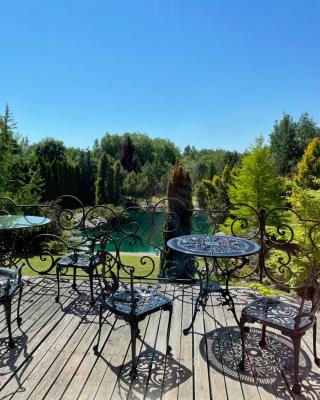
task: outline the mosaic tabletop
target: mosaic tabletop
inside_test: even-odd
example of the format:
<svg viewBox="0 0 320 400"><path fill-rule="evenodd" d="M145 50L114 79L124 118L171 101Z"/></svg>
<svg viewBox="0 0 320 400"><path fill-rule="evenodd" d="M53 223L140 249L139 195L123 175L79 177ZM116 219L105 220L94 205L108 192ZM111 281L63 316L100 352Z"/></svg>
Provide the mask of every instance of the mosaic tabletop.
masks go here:
<svg viewBox="0 0 320 400"><path fill-rule="evenodd" d="M171 239L166 243L169 247L177 251L197 256L212 257L239 257L252 255L260 251L260 246L256 243L247 239L224 235L186 235Z"/></svg>

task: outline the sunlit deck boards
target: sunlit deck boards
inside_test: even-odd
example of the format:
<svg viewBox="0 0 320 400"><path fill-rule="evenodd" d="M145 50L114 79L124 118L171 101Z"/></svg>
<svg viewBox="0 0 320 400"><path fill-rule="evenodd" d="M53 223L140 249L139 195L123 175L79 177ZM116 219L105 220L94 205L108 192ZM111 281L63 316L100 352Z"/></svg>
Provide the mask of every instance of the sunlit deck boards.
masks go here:
<svg viewBox="0 0 320 400"><path fill-rule="evenodd" d="M254 327L249 334L247 368L243 374L238 371L237 365L240 355L240 336L231 313L220 305L218 296L212 296L209 300L205 313L199 312L193 331L184 337L181 330L190 322L192 311L192 298L197 295L197 287L173 285L163 285L159 289L174 298L174 314L171 334L172 356L165 357L165 339L168 317L166 312L153 314L140 324L141 338L138 342L139 360L139 377L132 383L129 376L130 358L130 340L129 327L121 320L110 316L104 326L102 339L103 347L100 358L95 356L92 349L98 329L98 306L90 307L89 287L85 281L79 281L78 291L71 290L70 283L63 283L61 291L61 303L57 304L54 300L56 289L55 279L33 279L25 289L22 304L23 322L19 331L14 320L13 325L16 348L11 350L7 348L6 332L3 310L0 315L0 369L1 399L137 399L150 398L161 399L231 399L241 399L260 400L293 398L288 388L292 363L291 343L280 335L270 334L269 339L272 343L270 350L260 350L258 346L259 327ZM304 338L301 361L303 380L303 395L299 399L320 399L320 369L313 364L311 331ZM240 289L238 293L236 302L238 311L254 293ZM15 311L16 302L13 308L13 316Z"/></svg>

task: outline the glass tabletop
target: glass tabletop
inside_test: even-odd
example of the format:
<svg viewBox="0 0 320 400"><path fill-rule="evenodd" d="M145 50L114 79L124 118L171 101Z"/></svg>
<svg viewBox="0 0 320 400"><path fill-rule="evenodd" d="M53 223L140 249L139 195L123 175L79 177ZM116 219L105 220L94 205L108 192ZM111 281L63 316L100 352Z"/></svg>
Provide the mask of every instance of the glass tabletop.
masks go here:
<svg viewBox="0 0 320 400"><path fill-rule="evenodd" d="M259 252L260 246L256 243L247 239L224 235L186 235L171 239L166 243L171 249L196 256L213 257L239 257L252 255Z"/></svg>
<svg viewBox="0 0 320 400"><path fill-rule="evenodd" d="M50 219L42 216L15 215L14 215L0 215L0 230L12 230L26 228L36 227L45 225L50 223L51 221Z"/></svg>

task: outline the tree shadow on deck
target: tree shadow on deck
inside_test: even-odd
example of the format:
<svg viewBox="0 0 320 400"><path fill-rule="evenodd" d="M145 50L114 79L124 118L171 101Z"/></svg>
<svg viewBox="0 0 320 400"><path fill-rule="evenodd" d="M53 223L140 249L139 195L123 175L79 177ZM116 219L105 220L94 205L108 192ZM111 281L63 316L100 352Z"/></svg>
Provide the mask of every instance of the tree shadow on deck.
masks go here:
<svg viewBox="0 0 320 400"><path fill-rule="evenodd" d="M174 359L173 355L166 355L150 346L144 342L145 350L140 353L137 366L138 374L137 378L132 380L130 375L131 365L131 360L125 364L117 366L112 365L108 360L101 356L109 367L118 377L117 387L118 397L132 400L144 398L153 399L157 399L189 379L192 375L191 371Z"/></svg>
<svg viewBox="0 0 320 400"><path fill-rule="evenodd" d="M200 351L202 356L207 359L210 366L227 377L241 382L246 385L253 385L261 387L278 398L283 399L293 398L287 393L292 384L293 349L291 340L282 335L267 331L267 348L261 349L258 344L261 338L262 330L251 327L250 332L246 333L246 348L245 371L240 371L238 367L241 357L241 341L239 328L236 326L218 328L206 334L202 339L200 345ZM317 368L302 348L300 355L300 378L302 385L302 391L301 395L295 395L295 399L320 399L320 369ZM310 370L314 367L315 371Z"/></svg>

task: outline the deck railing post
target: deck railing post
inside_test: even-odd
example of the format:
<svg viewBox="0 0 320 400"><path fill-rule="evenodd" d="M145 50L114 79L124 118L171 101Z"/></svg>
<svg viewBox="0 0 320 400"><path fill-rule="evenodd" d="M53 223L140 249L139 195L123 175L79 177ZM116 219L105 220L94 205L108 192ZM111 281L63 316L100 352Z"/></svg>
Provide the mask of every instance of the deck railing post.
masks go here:
<svg viewBox="0 0 320 400"><path fill-rule="evenodd" d="M259 210L259 222L260 242L259 261L258 260L259 266L259 282L262 283L264 270L265 268L265 251L266 253L265 241L266 233L265 228L265 224L266 210L262 208L262 209Z"/></svg>

